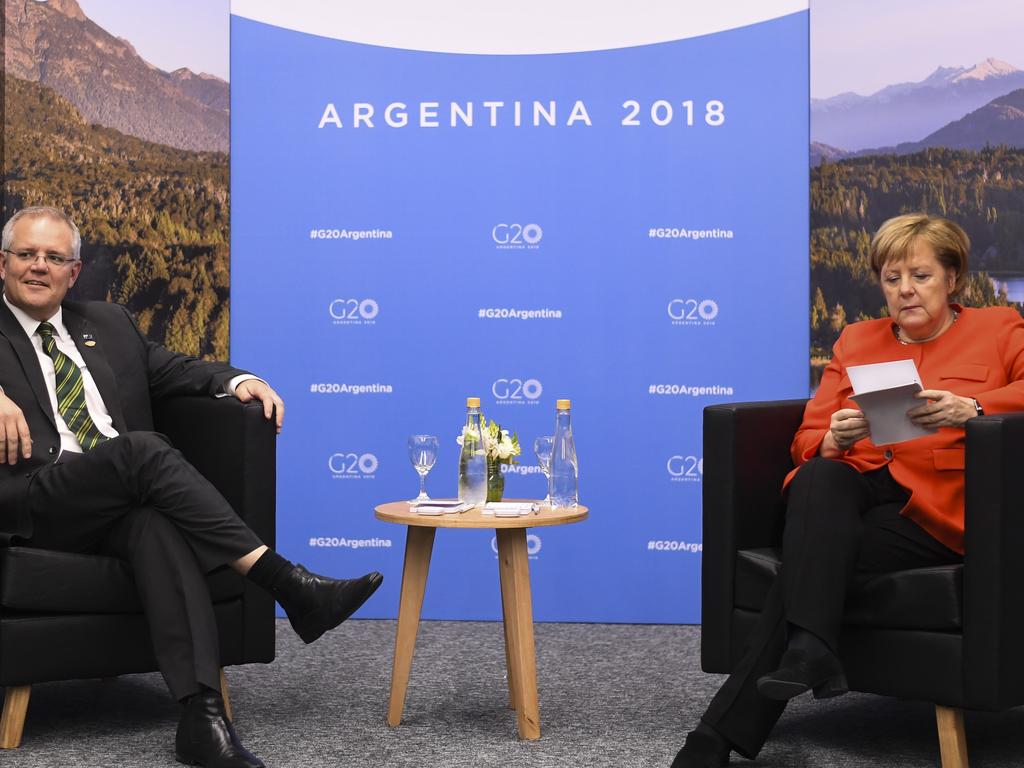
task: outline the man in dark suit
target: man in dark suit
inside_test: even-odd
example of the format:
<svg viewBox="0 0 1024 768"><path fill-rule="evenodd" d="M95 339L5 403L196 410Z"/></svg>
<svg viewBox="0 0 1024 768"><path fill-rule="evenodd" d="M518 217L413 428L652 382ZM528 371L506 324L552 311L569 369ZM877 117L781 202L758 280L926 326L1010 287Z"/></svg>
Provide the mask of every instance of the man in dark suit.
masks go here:
<svg viewBox="0 0 1024 768"><path fill-rule="evenodd" d="M226 563L272 594L285 610L294 629L308 643L342 622L367 600L383 580L377 572L352 580L334 580L312 574L265 547L214 488L152 426L152 403L173 395L231 395L246 403L256 398L281 430L284 404L268 383L224 363L204 361L172 352L145 339L124 308L109 303L64 301L82 270L79 230L67 215L55 208L37 207L16 212L3 227L0 269L4 292L0 305L0 541L67 551L103 553L123 558L132 565L158 662L172 694L183 704L176 740L177 760L215 768L252 768L264 765L242 746L225 714L220 692L216 625L204 574Z"/></svg>

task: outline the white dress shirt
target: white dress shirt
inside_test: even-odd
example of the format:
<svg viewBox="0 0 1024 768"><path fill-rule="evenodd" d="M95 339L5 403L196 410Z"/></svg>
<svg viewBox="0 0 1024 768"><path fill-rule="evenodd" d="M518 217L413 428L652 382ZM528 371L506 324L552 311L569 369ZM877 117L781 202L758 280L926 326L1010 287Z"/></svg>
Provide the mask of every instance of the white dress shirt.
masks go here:
<svg viewBox="0 0 1024 768"><path fill-rule="evenodd" d="M70 334L63 323L61 307L48 321L54 328L54 340L58 349L79 367L82 374L86 404L90 416L99 431L107 437L116 437L120 433L113 427L112 418L103 401L99 391L83 357L75 345ZM53 361L42 348L42 339L37 330L40 323L12 304L4 293L3 300L22 326L33 345L43 374L55 422L59 433L61 451L83 452L77 437L69 428L59 412L56 393L55 369ZM258 378L250 374L243 374L234 377L226 383L224 395L233 395L237 385L246 380Z"/></svg>

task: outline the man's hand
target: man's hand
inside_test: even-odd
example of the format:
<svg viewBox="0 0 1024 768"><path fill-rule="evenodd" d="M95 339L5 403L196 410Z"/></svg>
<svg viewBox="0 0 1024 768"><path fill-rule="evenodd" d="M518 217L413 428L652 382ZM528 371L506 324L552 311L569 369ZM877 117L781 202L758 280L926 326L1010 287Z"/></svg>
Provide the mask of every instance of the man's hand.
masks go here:
<svg viewBox="0 0 1024 768"><path fill-rule="evenodd" d="M949 391L935 390L923 390L915 395L916 398L929 401L922 405L908 411L907 415L914 424L924 427L962 427L967 420L976 416L977 412L973 399L956 395Z"/></svg>
<svg viewBox="0 0 1024 768"><path fill-rule="evenodd" d="M22 411L13 401L4 394L0 393L0 464L16 464L19 458L19 448L22 457L26 459L31 458L32 444L29 428Z"/></svg>
<svg viewBox="0 0 1024 768"><path fill-rule="evenodd" d="M235 397L243 403L247 403L254 399L261 400L265 416L269 420L276 410L276 432L281 433L284 415L284 403L278 394L266 383L257 379L247 379L239 384L235 389Z"/></svg>

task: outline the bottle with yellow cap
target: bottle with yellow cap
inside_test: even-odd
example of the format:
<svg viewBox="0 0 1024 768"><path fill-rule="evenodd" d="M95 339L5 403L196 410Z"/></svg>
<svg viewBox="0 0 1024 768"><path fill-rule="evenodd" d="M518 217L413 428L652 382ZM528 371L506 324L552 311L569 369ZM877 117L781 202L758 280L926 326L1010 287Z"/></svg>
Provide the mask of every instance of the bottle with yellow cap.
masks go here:
<svg viewBox="0 0 1024 768"><path fill-rule="evenodd" d="M466 402L467 408L466 424L463 429L460 441L461 449L459 464L458 493L460 501L481 507L486 501L487 489L487 466L479 397L469 397Z"/></svg>
<svg viewBox="0 0 1024 768"><path fill-rule="evenodd" d="M578 465L570 419L571 403L569 399L561 399L556 401L556 420L550 464L549 491L552 508L575 508L578 503Z"/></svg>

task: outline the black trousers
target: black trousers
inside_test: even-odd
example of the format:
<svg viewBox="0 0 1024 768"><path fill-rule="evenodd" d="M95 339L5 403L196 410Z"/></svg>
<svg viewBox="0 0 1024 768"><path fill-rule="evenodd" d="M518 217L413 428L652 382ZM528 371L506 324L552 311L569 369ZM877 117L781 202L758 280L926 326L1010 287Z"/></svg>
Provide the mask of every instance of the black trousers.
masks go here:
<svg viewBox="0 0 1024 768"><path fill-rule="evenodd" d="M799 468L788 489L781 569L771 588L742 657L709 706L702 720L731 742L742 756L755 758L784 709L786 703L761 697L756 688L757 679L777 668L785 648L788 623L810 630L837 651L846 593L857 578L885 572L962 562L962 556L940 543L912 521L899 514L909 494L892 479L887 467L863 474L844 463L816 457Z"/></svg>
<svg viewBox="0 0 1024 768"><path fill-rule="evenodd" d="M144 609L158 665L173 695L179 699L199 691L201 686L219 690L219 661L217 628L205 574L239 558L262 545L260 540L244 523L215 488L161 435L151 432L130 432L105 442L84 454L64 453L58 461L36 472L27 497L34 528L27 545L64 551L112 555L127 561L132 567L138 592Z"/></svg>

